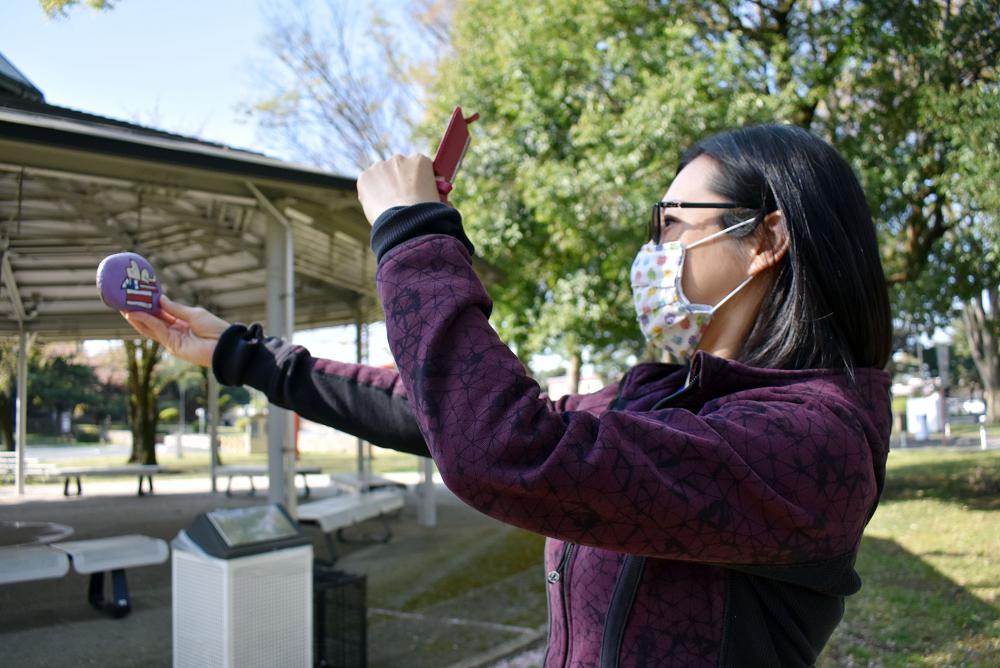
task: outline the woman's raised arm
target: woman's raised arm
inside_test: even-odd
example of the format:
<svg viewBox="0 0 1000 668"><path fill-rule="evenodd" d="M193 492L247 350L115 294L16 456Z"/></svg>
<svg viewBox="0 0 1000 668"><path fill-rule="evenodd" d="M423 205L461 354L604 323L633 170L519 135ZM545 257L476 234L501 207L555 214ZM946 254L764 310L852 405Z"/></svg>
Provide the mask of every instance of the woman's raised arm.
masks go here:
<svg viewBox="0 0 1000 668"><path fill-rule="evenodd" d="M247 385L263 392L271 403L294 411L305 418L362 438L376 445L422 456L429 456L426 444L414 419L408 399L395 370L312 357L306 348L275 337L265 336L260 325L230 324L203 308L179 304L163 296L161 300L162 311L159 317L139 312L122 312L125 319L141 334L160 343L173 355L200 366L211 367L218 381L226 385Z"/></svg>

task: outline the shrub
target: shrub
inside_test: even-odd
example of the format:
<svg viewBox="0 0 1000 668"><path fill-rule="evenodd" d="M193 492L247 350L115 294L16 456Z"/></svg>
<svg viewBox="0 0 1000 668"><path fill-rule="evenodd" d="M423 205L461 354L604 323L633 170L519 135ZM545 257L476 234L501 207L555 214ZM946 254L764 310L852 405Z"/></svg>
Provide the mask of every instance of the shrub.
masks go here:
<svg viewBox="0 0 1000 668"><path fill-rule="evenodd" d="M98 425L86 424L76 424L73 428L73 438L76 442L87 443L95 443L100 442L100 433Z"/></svg>

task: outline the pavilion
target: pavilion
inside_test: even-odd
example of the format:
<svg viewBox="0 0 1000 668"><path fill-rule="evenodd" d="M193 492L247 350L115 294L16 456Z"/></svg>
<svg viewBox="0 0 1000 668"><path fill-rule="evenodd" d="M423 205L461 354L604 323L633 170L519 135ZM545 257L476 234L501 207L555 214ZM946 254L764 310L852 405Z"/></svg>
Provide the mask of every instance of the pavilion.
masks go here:
<svg viewBox="0 0 1000 668"><path fill-rule="evenodd" d="M103 256L128 249L147 257L158 272L164 291L187 303L204 306L229 321L264 322L269 335L288 338L298 329L354 323L357 333L357 360L363 361L364 324L383 317L374 289L375 259L369 247L369 228L357 199L355 180L243 150L49 104L38 89L0 54L0 335L19 336L17 407L18 493L22 493L26 405L26 351L29 339L54 340L130 337L136 335L122 318L100 301L95 286L95 270ZM271 404L268 419L269 499L295 509L292 421L288 412ZM217 448L217 393L214 376L209 374L210 441ZM359 442L359 467L364 464Z"/></svg>

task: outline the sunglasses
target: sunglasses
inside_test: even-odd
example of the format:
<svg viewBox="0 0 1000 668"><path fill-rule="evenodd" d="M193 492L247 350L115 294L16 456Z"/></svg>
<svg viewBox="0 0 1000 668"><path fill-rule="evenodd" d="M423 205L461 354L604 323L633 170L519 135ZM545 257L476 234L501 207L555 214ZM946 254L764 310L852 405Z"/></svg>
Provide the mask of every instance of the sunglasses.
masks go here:
<svg viewBox="0 0 1000 668"><path fill-rule="evenodd" d="M648 233L648 239L656 244L660 243L665 217L664 209L673 208L716 209L749 209L756 208L744 204L720 202L709 203L701 202L659 201L652 205L652 214L649 222Z"/></svg>

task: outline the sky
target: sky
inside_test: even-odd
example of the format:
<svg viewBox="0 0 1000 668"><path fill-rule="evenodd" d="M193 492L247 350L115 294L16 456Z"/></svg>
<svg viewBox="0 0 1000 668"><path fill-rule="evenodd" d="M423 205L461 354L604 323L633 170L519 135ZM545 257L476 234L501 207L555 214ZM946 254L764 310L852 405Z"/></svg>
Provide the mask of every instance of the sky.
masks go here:
<svg viewBox="0 0 1000 668"><path fill-rule="evenodd" d="M3 0L0 10L0 51L43 92L49 103L155 126L245 148L255 148L254 125L243 120L237 109L240 103L254 100L254 63L266 60L267 53L262 43L267 27L259 3L253 0L120 0L112 11L95 12L83 6L70 9L68 18L49 20L36 0Z"/></svg>
<svg viewBox="0 0 1000 668"><path fill-rule="evenodd" d="M48 103L133 122L292 159L271 147L262 147L256 138L256 127L238 111L241 104L254 100L259 78L253 71L266 64L268 53L262 41L268 30L263 3L253 0L119 0L112 11L95 12L86 7L73 7L67 18L48 20L37 0L0 0L0 52L43 93ZM292 339L308 348L314 355L349 361L355 360L354 326L298 332ZM369 327L370 363L380 365L392 361L382 323ZM87 350L95 352L108 347L109 342L87 342ZM293 3L267 2L268 12ZM349 1L348 6L363 7L365 3Z"/></svg>

